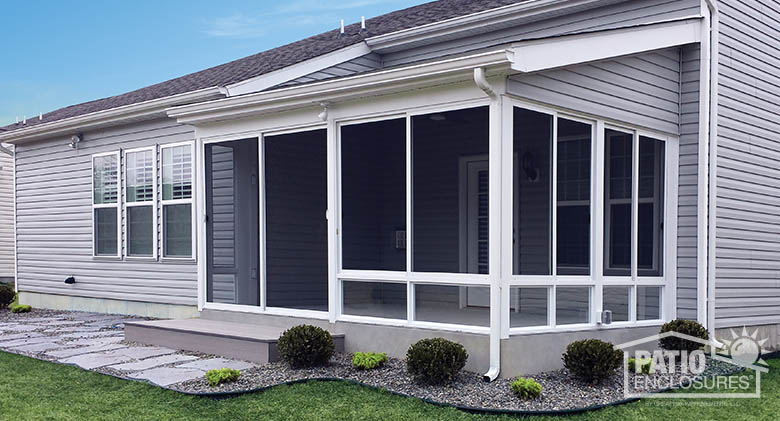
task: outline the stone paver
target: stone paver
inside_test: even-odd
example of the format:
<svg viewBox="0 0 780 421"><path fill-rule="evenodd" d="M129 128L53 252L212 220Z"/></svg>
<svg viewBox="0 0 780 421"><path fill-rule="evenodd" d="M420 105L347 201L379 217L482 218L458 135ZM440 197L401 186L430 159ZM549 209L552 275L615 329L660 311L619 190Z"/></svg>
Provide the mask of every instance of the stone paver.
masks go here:
<svg viewBox="0 0 780 421"><path fill-rule="evenodd" d="M14 351L27 352L44 352L52 350L56 350L64 348L65 346L61 344L52 342L42 342L42 343L20 346L12 348Z"/></svg>
<svg viewBox="0 0 780 421"><path fill-rule="evenodd" d="M225 358L214 358L202 360L194 361L177 366L180 368L195 369L206 371L214 369L229 368L243 370L255 367L255 365L244 361L224 359Z"/></svg>
<svg viewBox="0 0 780 421"><path fill-rule="evenodd" d="M30 324L31 325L18 324L13 326L4 328L4 332L26 332L39 331L45 329L45 326L41 326Z"/></svg>
<svg viewBox="0 0 780 421"><path fill-rule="evenodd" d="M121 363L132 360L130 357L123 356L111 355L104 353L90 353L92 354L79 355L58 360L60 362L68 364L74 364L80 367L88 370Z"/></svg>
<svg viewBox="0 0 780 421"><path fill-rule="evenodd" d="M91 338L87 338L70 341L68 341L68 344L76 346L98 346L112 343L116 343L121 342L124 338L121 336L112 336L114 337Z"/></svg>
<svg viewBox="0 0 780 421"><path fill-rule="evenodd" d="M55 338L43 336L37 336L37 337L17 339L1 343L0 348L11 348L15 347L28 345L37 343L52 342Z"/></svg>
<svg viewBox="0 0 780 421"><path fill-rule="evenodd" d="M205 372L197 369L172 368L168 367L160 367L131 374L128 377L147 380L160 386L166 386L202 377L205 375Z"/></svg>
<svg viewBox="0 0 780 421"><path fill-rule="evenodd" d="M4 342L19 339L39 337L44 336L40 333L36 332L29 332L25 333L19 333L3 335L0 335L0 347L4 346Z"/></svg>
<svg viewBox="0 0 780 421"><path fill-rule="evenodd" d="M85 323L82 321L80 321L58 320L60 321L49 321L37 323L36 324L42 325L47 327L58 326L62 326L81 325Z"/></svg>
<svg viewBox="0 0 780 421"><path fill-rule="evenodd" d="M176 350L160 347L126 347L128 348L119 349L110 352L117 355L123 355L137 360L175 353Z"/></svg>
<svg viewBox="0 0 780 421"><path fill-rule="evenodd" d="M164 355L157 357L145 359L140 361L116 365L108 367L114 369L124 371L137 371L146 370L159 366L188 361L197 360L198 357L187 355L174 354L170 355Z"/></svg>
<svg viewBox="0 0 780 421"><path fill-rule="evenodd" d="M122 331L82 331L80 332L76 332L60 335L61 338L74 339L85 338L108 337L112 337L116 336L123 337Z"/></svg>
<svg viewBox="0 0 780 421"><path fill-rule="evenodd" d="M23 319L24 324L25 323L33 323L46 322L62 320L64 318L62 317L39 317L37 318L27 318Z"/></svg>
<svg viewBox="0 0 780 421"><path fill-rule="evenodd" d="M107 344L105 345L94 346L88 347L79 347L55 351L47 352L47 355L57 358L64 358L79 355L98 352L108 351L126 347L125 345L115 344Z"/></svg>

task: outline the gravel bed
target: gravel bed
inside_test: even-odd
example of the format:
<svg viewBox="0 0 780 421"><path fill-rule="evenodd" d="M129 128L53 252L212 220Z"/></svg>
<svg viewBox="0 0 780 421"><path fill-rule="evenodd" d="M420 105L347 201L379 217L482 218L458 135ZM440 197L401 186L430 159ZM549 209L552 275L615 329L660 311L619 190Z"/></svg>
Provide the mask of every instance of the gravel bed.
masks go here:
<svg viewBox="0 0 780 421"><path fill-rule="evenodd" d="M577 409L606 404L624 400L623 379L622 370L598 385L590 385L576 379L565 369L528 376L538 381L543 387L542 397L532 400L521 400L512 394L509 385L514 378L497 380L493 382L484 382L481 375L473 372L462 372L450 385L434 386L416 384L407 373L404 360L391 359L381 368L365 371L352 368L352 354L336 354L328 366L309 369L292 369L284 363L278 362L243 371L237 382L211 387L205 378L197 379L172 385L172 389L190 393L239 392L270 386L291 381L314 378L337 378L353 380L395 392L443 403L460 406L504 410L539 411L551 411ZM730 372L731 365L708 360L708 369L703 376ZM681 380L679 376L655 374L650 377L660 377L662 384L679 384Z"/></svg>

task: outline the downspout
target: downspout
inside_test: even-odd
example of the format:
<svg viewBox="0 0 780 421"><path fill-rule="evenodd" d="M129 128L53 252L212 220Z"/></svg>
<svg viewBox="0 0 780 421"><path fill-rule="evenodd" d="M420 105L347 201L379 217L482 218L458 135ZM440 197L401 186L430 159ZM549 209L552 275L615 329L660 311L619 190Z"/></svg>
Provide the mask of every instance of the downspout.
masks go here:
<svg viewBox="0 0 780 421"><path fill-rule="evenodd" d="M710 124L708 137L709 145L709 185L708 208L708 253L707 276L707 323L710 339L722 346L715 337L715 301L716 263L717 183L718 125L719 110L718 106L719 72L718 58L719 54L719 13L716 0L705 0L710 14L710 99L709 120Z"/></svg>
<svg viewBox="0 0 780 421"><path fill-rule="evenodd" d="M500 375L501 317L501 292L500 259L499 254L493 249L489 253L491 278L490 293L490 322L489 345L490 366L488 370L483 376L484 381L493 381ZM490 150L489 158L490 162L496 159L500 161L501 129L501 98L494 87L487 81L484 68L474 68L474 82L491 100L490 125L491 129ZM500 210L500 204L490 200L491 210L490 215L493 220L496 205ZM492 191L494 186L491 185L491 196L500 195L500 189L496 192ZM491 226L498 226L493 223ZM490 235L493 235L492 228Z"/></svg>

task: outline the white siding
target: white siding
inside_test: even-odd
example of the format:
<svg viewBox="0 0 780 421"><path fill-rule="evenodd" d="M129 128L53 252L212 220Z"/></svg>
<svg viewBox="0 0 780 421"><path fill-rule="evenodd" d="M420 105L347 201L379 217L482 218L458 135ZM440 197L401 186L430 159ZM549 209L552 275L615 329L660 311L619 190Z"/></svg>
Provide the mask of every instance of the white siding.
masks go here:
<svg viewBox="0 0 780 421"><path fill-rule="evenodd" d="M195 262L166 262L150 260L134 260L100 259L92 257L91 154L191 140L195 137L191 127L179 125L170 120L157 120L85 133L77 151L68 147L68 136L17 146L17 217L18 249L18 282L20 291L172 304L197 305L197 275ZM66 285L63 281L67 276L76 276L76 285Z"/></svg>
<svg viewBox="0 0 780 421"><path fill-rule="evenodd" d="M13 157L0 151L0 279L14 277L14 221L13 216L14 208L13 185ZM13 148L9 145L2 145L9 149Z"/></svg>
<svg viewBox="0 0 780 421"><path fill-rule="evenodd" d="M718 160L716 242L716 327L780 323L780 119L780 2L769 0L731 0L719 2L721 13L719 92Z"/></svg>

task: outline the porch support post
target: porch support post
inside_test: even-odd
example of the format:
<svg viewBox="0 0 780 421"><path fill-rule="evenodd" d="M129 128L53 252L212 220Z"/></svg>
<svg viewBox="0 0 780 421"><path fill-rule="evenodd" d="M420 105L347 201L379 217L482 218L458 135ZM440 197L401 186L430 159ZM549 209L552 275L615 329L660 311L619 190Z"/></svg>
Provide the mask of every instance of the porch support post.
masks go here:
<svg viewBox="0 0 780 421"><path fill-rule="evenodd" d="M327 209L326 213L328 234L328 316L330 323L335 323L340 305L337 274L338 270L338 221L337 178L338 169L337 156L338 147L337 143L338 135L335 120L328 113L327 105L323 105L323 112L319 114L320 118L327 122Z"/></svg>

